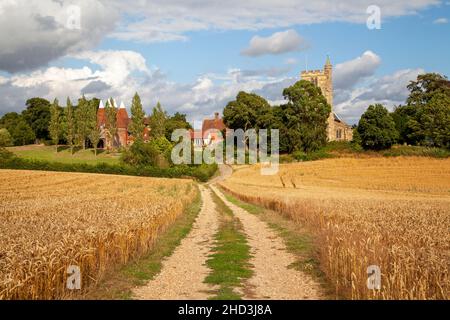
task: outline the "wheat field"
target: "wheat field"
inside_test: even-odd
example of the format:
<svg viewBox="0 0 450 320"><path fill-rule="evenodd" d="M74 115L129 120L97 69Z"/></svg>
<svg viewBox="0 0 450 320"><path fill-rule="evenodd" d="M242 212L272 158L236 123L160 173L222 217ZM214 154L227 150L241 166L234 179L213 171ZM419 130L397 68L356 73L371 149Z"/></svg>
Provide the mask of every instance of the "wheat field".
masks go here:
<svg viewBox="0 0 450 320"><path fill-rule="evenodd" d="M435 159L419 157L397 158L349 159L332 159L310 162L280 165L279 174L272 176L261 176L258 166L237 167L233 175L220 185L227 191L243 200L262 205L281 213L297 223L304 225L315 238L321 268L335 290L336 296L354 299L448 299L450 287L449 267L450 263L450 159ZM367 267L375 264L381 268L381 290L371 290L367 288Z"/></svg>
<svg viewBox="0 0 450 320"><path fill-rule="evenodd" d="M96 284L108 270L146 253L150 250L155 239L178 217L197 194L199 190L191 180L146 178L76 173L62 173L0 170L0 183L1 187L0 200L0 299L49 299L70 298L75 294L66 287L68 265L72 265L80 267L82 278L82 290Z"/></svg>

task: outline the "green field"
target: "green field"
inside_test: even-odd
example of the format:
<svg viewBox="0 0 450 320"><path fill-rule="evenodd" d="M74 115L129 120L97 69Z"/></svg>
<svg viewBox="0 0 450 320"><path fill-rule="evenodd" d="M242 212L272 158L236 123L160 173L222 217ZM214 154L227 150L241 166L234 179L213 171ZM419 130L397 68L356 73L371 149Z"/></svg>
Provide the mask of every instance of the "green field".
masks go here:
<svg viewBox="0 0 450 320"><path fill-rule="evenodd" d="M68 147L64 146L59 147L58 153L55 153L55 146L31 145L26 146L14 147L6 148L15 154L19 157L27 159L39 160L43 160L51 162L72 163L80 163L93 164L102 163L115 164L119 163L120 156L117 154L109 154L102 150L98 150L97 156L94 155L94 150L92 149L80 150L76 149L73 155L70 154L70 150Z"/></svg>

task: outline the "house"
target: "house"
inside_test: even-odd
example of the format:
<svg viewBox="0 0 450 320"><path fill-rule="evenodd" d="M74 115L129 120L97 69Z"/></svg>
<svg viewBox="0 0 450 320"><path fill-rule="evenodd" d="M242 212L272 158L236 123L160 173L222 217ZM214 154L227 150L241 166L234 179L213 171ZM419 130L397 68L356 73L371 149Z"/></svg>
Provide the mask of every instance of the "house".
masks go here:
<svg viewBox="0 0 450 320"><path fill-rule="evenodd" d="M107 128L107 119L105 107L102 100L100 100L99 107L97 113L97 124L101 131L101 138L98 147L101 148L110 148L114 145L116 147L124 147L129 145L133 143L134 137L130 134L129 127L131 120L129 117L124 103L122 102L117 110L116 119L116 125L117 131L115 137L111 137ZM150 137L150 130L149 123L147 117L144 120L145 128L144 126L143 137L144 141L148 141ZM108 99L109 105L117 106L115 99L109 100Z"/></svg>
<svg viewBox="0 0 450 320"><path fill-rule="evenodd" d="M227 129L223 121L220 117L218 112L214 113L214 118L210 119L204 119L202 125L202 130L191 130L191 139L193 143L196 148L204 147L221 141L224 139L223 134Z"/></svg>

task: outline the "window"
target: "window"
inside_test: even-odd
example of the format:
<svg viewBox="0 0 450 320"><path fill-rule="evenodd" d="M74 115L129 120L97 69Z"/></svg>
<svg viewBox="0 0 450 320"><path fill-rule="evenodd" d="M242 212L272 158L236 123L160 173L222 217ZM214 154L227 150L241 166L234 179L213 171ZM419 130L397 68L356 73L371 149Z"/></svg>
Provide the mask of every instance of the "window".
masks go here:
<svg viewBox="0 0 450 320"><path fill-rule="evenodd" d="M336 131L336 139L341 139L342 137L342 131L343 130L339 129L337 130Z"/></svg>

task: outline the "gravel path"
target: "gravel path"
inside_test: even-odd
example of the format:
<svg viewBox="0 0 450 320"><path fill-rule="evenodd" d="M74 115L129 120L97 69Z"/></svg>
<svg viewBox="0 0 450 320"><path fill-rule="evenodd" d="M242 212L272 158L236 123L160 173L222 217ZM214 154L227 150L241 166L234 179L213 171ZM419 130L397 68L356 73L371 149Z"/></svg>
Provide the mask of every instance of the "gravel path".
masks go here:
<svg viewBox="0 0 450 320"><path fill-rule="evenodd" d="M211 197L211 191L200 184L201 195L203 202L201 210L190 232L181 242L172 255L163 261L161 272L154 279L149 281L145 286L135 288L132 295L137 299L160 299L173 300L196 299L206 299L211 295L209 291L215 289L211 285L205 284L203 281L210 271L206 264L214 240L214 236L218 229L218 215L215 209L215 205Z"/></svg>
<svg viewBox="0 0 450 320"><path fill-rule="evenodd" d="M297 260L294 255L288 252L282 239L260 219L256 216L249 213L243 209L229 202L219 190L215 187L211 186L214 192L224 201L227 206L231 208L235 216L242 222L244 230L247 236L248 242L252 249L251 252L253 256L250 261L254 268L254 275L249 279L248 284L249 289L243 299L278 299L283 300L306 299L321 299L321 287L309 275L288 267Z"/></svg>
<svg viewBox="0 0 450 320"><path fill-rule="evenodd" d="M318 299L322 298L320 286L309 275L288 267L297 260L294 255L288 252L282 239L260 219L228 201L220 191L213 184L224 179L232 174L232 169L228 166L220 166L220 175L209 184L211 189L217 194L241 221L251 249L252 257L250 262L253 266L254 275L247 281L243 299ZM181 242L172 255L163 261L161 272L144 286L135 288L132 295L137 299L165 299L169 300L198 299L206 299L213 295L214 287L203 282L210 271L206 265L206 261L214 243L214 236L218 230L219 220L218 214L211 196L211 190L205 186L200 185L201 194L203 202L201 210L190 233Z"/></svg>

